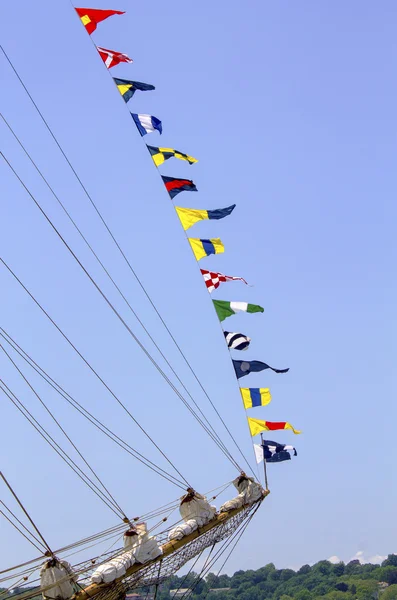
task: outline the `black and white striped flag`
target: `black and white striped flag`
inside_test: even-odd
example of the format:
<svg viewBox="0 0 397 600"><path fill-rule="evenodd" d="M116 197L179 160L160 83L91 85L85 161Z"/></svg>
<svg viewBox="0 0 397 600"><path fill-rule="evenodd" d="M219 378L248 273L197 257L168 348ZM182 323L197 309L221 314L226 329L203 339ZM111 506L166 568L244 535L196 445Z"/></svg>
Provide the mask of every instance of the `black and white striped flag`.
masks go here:
<svg viewBox="0 0 397 600"><path fill-rule="evenodd" d="M252 339L240 333L237 333L224 331L225 340L227 344L229 349L238 350L247 350Z"/></svg>

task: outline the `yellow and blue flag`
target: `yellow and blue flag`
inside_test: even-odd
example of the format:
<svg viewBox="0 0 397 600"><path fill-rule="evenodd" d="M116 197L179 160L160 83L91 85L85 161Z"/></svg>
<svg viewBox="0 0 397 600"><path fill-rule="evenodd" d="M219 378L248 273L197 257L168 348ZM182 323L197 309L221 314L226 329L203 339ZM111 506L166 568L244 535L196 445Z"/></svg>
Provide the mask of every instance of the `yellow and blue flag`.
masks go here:
<svg viewBox="0 0 397 600"><path fill-rule="evenodd" d="M244 407L247 409L255 407L264 406L271 402L271 396L269 388L240 388L241 395L243 400Z"/></svg>
<svg viewBox="0 0 397 600"><path fill-rule="evenodd" d="M186 154L174 149L170 148L159 147L155 147L147 145L147 147L151 155L154 162L157 167L164 163L167 160L172 157L179 158L179 159L188 161L190 165L199 161L198 160Z"/></svg>
<svg viewBox="0 0 397 600"><path fill-rule="evenodd" d="M228 207L222 209L208 210L193 209L189 208L175 207L177 213L183 227L185 231L193 225L201 220L209 219L210 220L217 220L221 219L230 215L234 209L236 205L235 204Z"/></svg>
<svg viewBox="0 0 397 600"><path fill-rule="evenodd" d="M197 261L206 256L213 254L224 253L224 246L220 239L221 238L206 239L192 238L188 238L190 244Z"/></svg>
<svg viewBox="0 0 397 600"><path fill-rule="evenodd" d="M137 90L142 91L150 91L155 89L155 86L141 82L122 79L117 78L113 78L117 87L125 102L128 102Z"/></svg>

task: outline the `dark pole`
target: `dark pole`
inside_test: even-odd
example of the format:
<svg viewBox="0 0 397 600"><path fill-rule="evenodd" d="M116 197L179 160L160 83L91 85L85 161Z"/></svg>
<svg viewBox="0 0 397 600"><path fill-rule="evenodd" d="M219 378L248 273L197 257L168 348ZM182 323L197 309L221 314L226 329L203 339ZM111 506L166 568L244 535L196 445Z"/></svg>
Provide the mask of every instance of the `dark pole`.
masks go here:
<svg viewBox="0 0 397 600"><path fill-rule="evenodd" d="M265 486L267 492L268 490L268 486L267 471L266 460L264 455L264 468ZM261 441L262 451L263 449L263 435L261 432Z"/></svg>

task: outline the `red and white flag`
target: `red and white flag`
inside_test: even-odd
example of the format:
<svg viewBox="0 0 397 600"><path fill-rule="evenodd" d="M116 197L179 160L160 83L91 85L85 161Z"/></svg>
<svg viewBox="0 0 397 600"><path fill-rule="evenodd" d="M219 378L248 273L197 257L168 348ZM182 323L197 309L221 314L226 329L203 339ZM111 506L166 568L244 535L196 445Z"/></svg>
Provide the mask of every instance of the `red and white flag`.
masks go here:
<svg viewBox="0 0 397 600"><path fill-rule="evenodd" d="M202 269L200 269L202 274L209 293L213 291L218 288L221 282L234 281L241 281L248 285L245 279L241 277L227 276L223 274Z"/></svg>
<svg viewBox="0 0 397 600"><path fill-rule="evenodd" d="M130 63L134 62L127 55L122 53L100 47L96 46L99 53L107 68L109 69L117 65L122 62Z"/></svg>

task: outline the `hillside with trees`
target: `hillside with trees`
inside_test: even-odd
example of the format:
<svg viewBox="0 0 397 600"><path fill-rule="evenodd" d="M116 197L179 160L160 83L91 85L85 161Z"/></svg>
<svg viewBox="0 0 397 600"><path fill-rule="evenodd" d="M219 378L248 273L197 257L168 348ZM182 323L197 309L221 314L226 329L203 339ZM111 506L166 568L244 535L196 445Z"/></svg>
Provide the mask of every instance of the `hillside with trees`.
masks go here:
<svg viewBox="0 0 397 600"><path fill-rule="evenodd" d="M191 600L358 600L397 600L397 554L391 554L380 564L362 564L357 560L353 560L346 564L342 562L336 564L323 560L313 565L304 565L298 570L288 569L277 569L272 562L257 570L237 571L231 576L224 574L218 576L210 572L203 580L198 573L190 572L182 577L174 576L160 585L156 596L154 588L134 590L127 594L127 600ZM0 600L10 599L17 600L18 595L27 590L15 588L10 594L5 591ZM40 594L32 600L42 600Z"/></svg>
<svg viewBox="0 0 397 600"><path fill-rule="evenodd" d="M182 591L193 586L193 594L190 598L198 600L318 600L397 600L397 554L391 554L381 565L373 564L362 564L357 560L353 560L346 564L342 562L335 564L323 560L311 566L306 564L296 571L289 569L278 569L271 563L257 570L237 571L232 576L209 573L204 581L198 579L197 574L191 573L184 577L173 577L162 586L157 595L157 600L165 600L187 598L188 594Z"/></svg>

